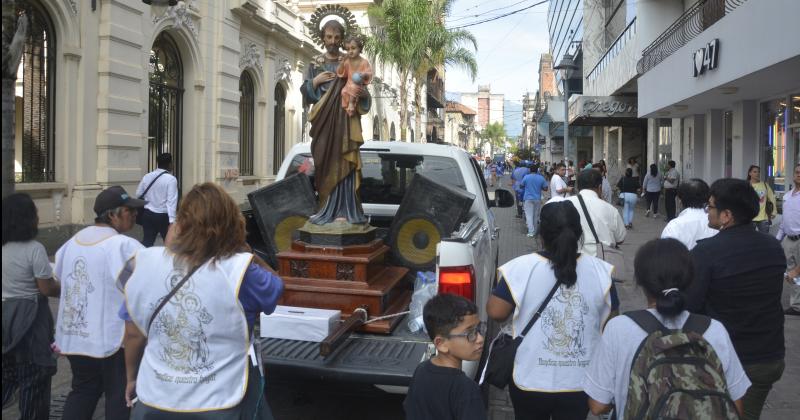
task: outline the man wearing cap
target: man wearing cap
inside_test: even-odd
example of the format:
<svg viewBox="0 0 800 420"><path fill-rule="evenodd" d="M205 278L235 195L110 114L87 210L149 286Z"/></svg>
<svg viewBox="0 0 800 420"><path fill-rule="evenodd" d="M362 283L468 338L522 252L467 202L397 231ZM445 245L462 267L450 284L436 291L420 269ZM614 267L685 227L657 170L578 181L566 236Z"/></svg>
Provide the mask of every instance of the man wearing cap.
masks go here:
<svg viewBox="0 0 800 420"><path fill-rule="evenodd" d="M132 229L138 212L148 202L131 197L121 186L114 186L100 192L95 201L94 210L97 216L94 225L84 228L67 241L56 253L54 275L62 284L55 335L56 344L69 360L72 372L72 388L65 403L63 417L67 419L91 419L101 394L105 394L105 417L109 419L126 419L130 415L124 399L126 381L124 353L121 347L125 323L116 315L125 298L114 282L125 264L142 246L138 241L122 234Z"/></svg>

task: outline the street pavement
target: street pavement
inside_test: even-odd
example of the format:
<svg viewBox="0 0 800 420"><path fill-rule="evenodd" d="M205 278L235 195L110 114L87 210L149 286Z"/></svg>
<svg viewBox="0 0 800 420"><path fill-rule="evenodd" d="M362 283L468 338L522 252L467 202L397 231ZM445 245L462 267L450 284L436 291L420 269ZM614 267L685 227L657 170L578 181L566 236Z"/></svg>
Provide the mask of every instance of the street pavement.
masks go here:
<svg viewBox="0 0 800 420"><path fill-rule="evenodd" d="M267 395L276 420L293 419L404 419L402 407L403 396L387 394L370 387L360 386L334 386L322 383L300 384L281 378L270 378L268 373ZM800 358L800 317L787 316L785 324L786 351L786 369L781 380L775 385L767 400L762 416L764 420L780 420L800 417ZM664 219L644 218L644 210L641 205L636 211L633 230L628 231L628 235L621 247L625 254L627 271L623 277L626 281L618 286L623 311L639 309L645 306L644 297L632 280L633 259L638 248L648 240L658 237L665 224ZM517 218L514 207L506 209L494 209L497 223L501 230L501 239L499 260L501 265L515 257L538 250L535 240L527 237L523 219ZM65 358L59 358L58 372L53 379L53 411L50 418L59 419L64 397L69 391L71 376L69 366ZM489 412L491 420L511 420L515 417L506 391L493 388L490 393ZM14 406L3 409L2 419L17 418L17 410ZM102 398L92 420L104 419ZM788 307L789 290L785 288L783 296L784 307ZM51 299L51 306L55 315L57 307L57 299ZM507 177L497 185L506 186ZM597 419L590 415L588 419Z"/></svg>

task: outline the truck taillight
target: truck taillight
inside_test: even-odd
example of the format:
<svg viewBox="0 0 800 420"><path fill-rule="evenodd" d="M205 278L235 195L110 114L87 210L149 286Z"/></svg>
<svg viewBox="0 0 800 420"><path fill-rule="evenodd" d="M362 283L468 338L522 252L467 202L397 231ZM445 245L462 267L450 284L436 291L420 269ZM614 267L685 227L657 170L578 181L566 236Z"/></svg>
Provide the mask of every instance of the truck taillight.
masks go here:
<svg viewBox="0 0 800 420"><path fill-rule="evenodd" d="M439 294L449 293L461 296L474 302L474 288L475 279L473 266L448 267L440 267L439 274L439 286L438 290Z"/></svg>

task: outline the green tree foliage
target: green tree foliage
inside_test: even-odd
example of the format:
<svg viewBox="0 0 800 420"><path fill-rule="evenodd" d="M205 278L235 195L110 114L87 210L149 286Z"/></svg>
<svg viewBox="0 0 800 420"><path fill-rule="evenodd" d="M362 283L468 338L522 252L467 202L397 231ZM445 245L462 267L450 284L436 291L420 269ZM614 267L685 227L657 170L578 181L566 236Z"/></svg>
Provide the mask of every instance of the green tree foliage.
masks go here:
<svg viewBox="0 0 800 420"><path fill-rule="evenodd" d="M368 10L369 17L380 28L367 41L366 50L376 58L395 67L400 75L401 140L406 141L409 82L413 84L417 126L416 133L421 133L422 107L423 101L421 91L427 80L427 74L430 69L435 69L439 75L443 75L445 66L455 66L467 70L474 81L477 71L477 63L473 51L477 49L477 42L472 34L464 30L447 30L444 25L444 19L450 11L454 0L385 0L381 3L371 5Z"/></svg>
<svg viewBox="0 0 800 420"><path fill-rule="evenodd" d="M507 136L505 128L503 123L495 122L487 125L480 133L479 137L481 140L479 149L482 149L484 144L490 144L490 154L494 154L495 150L503 147Z"/></svg>

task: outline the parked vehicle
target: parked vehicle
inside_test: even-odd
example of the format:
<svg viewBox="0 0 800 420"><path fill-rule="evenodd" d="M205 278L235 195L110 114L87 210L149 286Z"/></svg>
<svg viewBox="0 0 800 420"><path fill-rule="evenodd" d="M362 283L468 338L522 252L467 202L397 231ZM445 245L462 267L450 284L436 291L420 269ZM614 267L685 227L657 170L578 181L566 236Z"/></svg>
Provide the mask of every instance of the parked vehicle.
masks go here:
<svg viewBox="0 0 800 420"><path fill-rule="evenodd" d="M447 145L368 141L361 147L362 167L362 186L360 192L364 210L371 224L379 229L378 236L387 237L394 216L414 175L419 174L464 190L474 195L475 199L466 217L449 237L444 237L438 245L435 271L441 293L442 289L468 297L476 303L481 320L487 321L486 303L496 280L500 234L491 207L511 207L515 201L508 190L488 191L480 166L472 156L462 149ZM325 359L320 356L317 343L277 339L263 339L263 362L271 373L287 373L295 377L303 376L323 379L349 381L372 384L391 392L404 392L418 363L432 355L433 347L425 332L411 333L403 319L391 335L355 333L342 349ZM313 163L308 142L293 147L282 164L276 179L281 180L300 171L313 178ZM257 248L260 235L250 213L244 212L248 218L248 233L252 245ZM477 370L477 362L466 362L462 369L473 378ZM412 280L416 273L409 273Z"/></svg>

